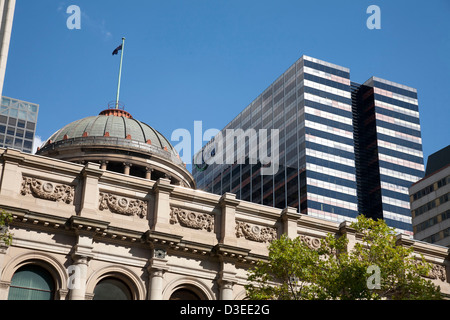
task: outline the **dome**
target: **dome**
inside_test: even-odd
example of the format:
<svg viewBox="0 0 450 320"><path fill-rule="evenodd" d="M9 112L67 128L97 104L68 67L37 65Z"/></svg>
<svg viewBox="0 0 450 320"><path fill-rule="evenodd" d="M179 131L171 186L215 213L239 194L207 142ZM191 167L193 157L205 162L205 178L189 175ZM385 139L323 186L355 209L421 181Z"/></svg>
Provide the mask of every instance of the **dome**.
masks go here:
<svg viewBox="0 0 450 320"><path fill-rule="evenodd" d="M90 116L68 124L56 132L38 150L36 154L78 163L93 162L101 163L103 169L146 177L146 171L151 170L153 178L162 177L172 179L179 184L192 187L195 185L193 178L186 169L174 147L162 134L150 126L132 117L128 112L118 109L106 109L96 116ZM122 168L128 164L128 171Z"/></svg>

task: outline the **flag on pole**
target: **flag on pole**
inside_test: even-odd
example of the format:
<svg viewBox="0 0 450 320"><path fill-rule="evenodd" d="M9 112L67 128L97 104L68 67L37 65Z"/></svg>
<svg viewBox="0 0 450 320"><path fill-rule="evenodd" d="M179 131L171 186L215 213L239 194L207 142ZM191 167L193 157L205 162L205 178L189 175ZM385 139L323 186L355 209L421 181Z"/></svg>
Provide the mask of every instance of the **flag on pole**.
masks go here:
<svg viewBox="0 0 450 320"><path fill-rule="evenodd" d="M113 52L112 55L117 55L120 50L122 50L122 44L116 48Z"/></svg>

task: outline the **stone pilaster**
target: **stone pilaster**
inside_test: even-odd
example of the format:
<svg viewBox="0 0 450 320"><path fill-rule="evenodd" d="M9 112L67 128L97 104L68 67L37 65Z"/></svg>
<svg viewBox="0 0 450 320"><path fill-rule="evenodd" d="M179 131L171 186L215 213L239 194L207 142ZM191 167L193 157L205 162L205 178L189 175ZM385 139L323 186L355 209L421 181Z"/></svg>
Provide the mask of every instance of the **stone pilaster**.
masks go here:
<svg viewBox="0 0 450 320"><path fill-rule="evenodd" d="M91 163L86 164L81 173L83 178L83 187L81 205L81 215L88 214L92 214L96 215L97 213L99 201L99 191L98 182L103 173L103 169L102 171L99 164Z"/></svg>
<svg viewBox="0 0 450 320"><path fill-rule="evenodd" d="M356 230L350 227L351 222L347 221L343 221L339 226L339 235L347 237L348 240L347 249L348 252L352 251L356 242Z"/></svg>
<svg viewBox="0 0 450 320"><path fill-rule="evenodd" d="M155 231L167 232L170 233L170 195L175 187L171 185L169 180L160 178L156 183L154 187L155 197L155 203L154 216L152 228Z"/></svg>
<svg viewBox="0 0 450 320"><path fill-rule="evenodd" d="M231 245L237 245L237 240L235 232L236 224L236 208L240 201L236 199L236 195L231 193L227 193L222 196L219 202L222 208L221 216L220 233L220 242L224 244Z"/></svg>
<svg viewBox="0 0 450 320"><path fill-rule="evenodd" d="M300 215L295 208L289 207L282 210L281 217L283 224L283 233L287 235L289 238L293 239L297 237L298 236L297 231L297 224L300 217Z"/></svg>

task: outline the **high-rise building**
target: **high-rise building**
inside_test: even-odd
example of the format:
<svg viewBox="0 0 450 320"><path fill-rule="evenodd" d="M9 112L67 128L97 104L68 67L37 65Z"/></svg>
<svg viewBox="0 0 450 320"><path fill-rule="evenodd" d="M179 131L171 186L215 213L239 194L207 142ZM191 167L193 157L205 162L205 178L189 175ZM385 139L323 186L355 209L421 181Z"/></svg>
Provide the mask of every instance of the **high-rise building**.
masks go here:
<svg viewBox="0 0 450 320"><path fill-rule="evenodd" d="M11 36L13 20L16 0L1 0L0 3L0 97L2 97L3 83L4 83L6 68Z"/></svg>
<svg viewBox="0 0 450 320"><path fill-rule="evenodd" d="M424 178L412 185L409 189L412 215L412 221L415 239L445 246L450 246L450 145L445 148L438 151L428 157L427 166Z"/></svg>
<svg viewBox="0 0 450 320"><path fill-rule="evenodd" d="M362 85L353 83L354 103L353 113L354 117L355 142L357 159L357 178L359 190L359 207L361 212L369 216L386 220L389 225L398 229L407 230L411 235L411 215L408 188L415 182L422 178L424 174L423 154L417 95L416 89L374 77L372 77Z"/></svg>
<svg viewBox="0 0 450 320"><path fill-rule="evenodd" d="M32 103L6 97L2 97L0 111L0 147L7 148L12 148L29 153L33 152L33 142L36 130L36 126L39 108L39 105Z"/></svg>
<svg viewBox="0 0 450 320"><path fill-rule="evenodd" d="M271 149L276 141L273 135L268 138L268 150L277 151L278 169L273 175L261 175L262 161L253 161L249 151L253 148L250 133L245 142L245 163L240 163L237 158L232 162L201 164L199 160L206 158L216 151L209 142L194 158L193 174L200 189L219 194L232 191L240 199L281 208L288 206L297 208L298 212L335 221L352 220L362 213L368 216L385 219L389 225L412 235L408 187L423 176L423 156L421 143L418 107L416 90L399 84L373 77L362 85L350 81L350 69L306 56L298 60L222 130L221 135L225 136L228 129L241 129L245 132L263 129L278 131L278 149Z"/></svg>

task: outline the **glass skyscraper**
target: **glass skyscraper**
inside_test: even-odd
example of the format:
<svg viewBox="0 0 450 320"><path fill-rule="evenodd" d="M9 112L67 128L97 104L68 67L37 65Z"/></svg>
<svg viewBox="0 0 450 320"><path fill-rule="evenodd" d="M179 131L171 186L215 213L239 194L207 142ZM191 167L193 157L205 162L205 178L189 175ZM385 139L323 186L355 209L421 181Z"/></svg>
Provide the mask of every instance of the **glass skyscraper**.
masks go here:
<svg viewBox="0 0 450 320"><path fill-rule="evenodd" d="M245 163L203 164L193 164L193 172L198 188L218 194L233 192L240 199L281 208L294 207L301 213L336 221L353 220L361 213L371 216L385 218L389 225L407 232L411 231L411 215L409 211L408 187L423 176L423 162L417 104L417 92L413 89L373 77L362 85L350 82L350 69L303 55L299 60L295 63L223 129L241 129L245 131L251 129L277 129L279 133L278 170L274 175L261 175L262 161L250 161L251 138L245 141ZM209 142L194 158L194 163L215 151ZM269 152L273 142L269 136Z"/></svg>
<svg viewBox="0 0 450 320"><path fill-rule="evenodd" d="M360 85L352 83L354 93L355 141L357 148L357 161L360 207L363 213L369 216L386 219L388 225L404 230L411 235L412 229L412 223L409 194L409 187L424 176L424 167L417 95L416 89L374 77Z"/></svg>
<svg viewBox="0 0 450 320"><path fill-rule="evenodd" d="M13 148L25 152L32 153L33 143L35 133L38 114L39 109L39 105L7 97L2 97L0 109L0 147L5 148Z"/></svg>

